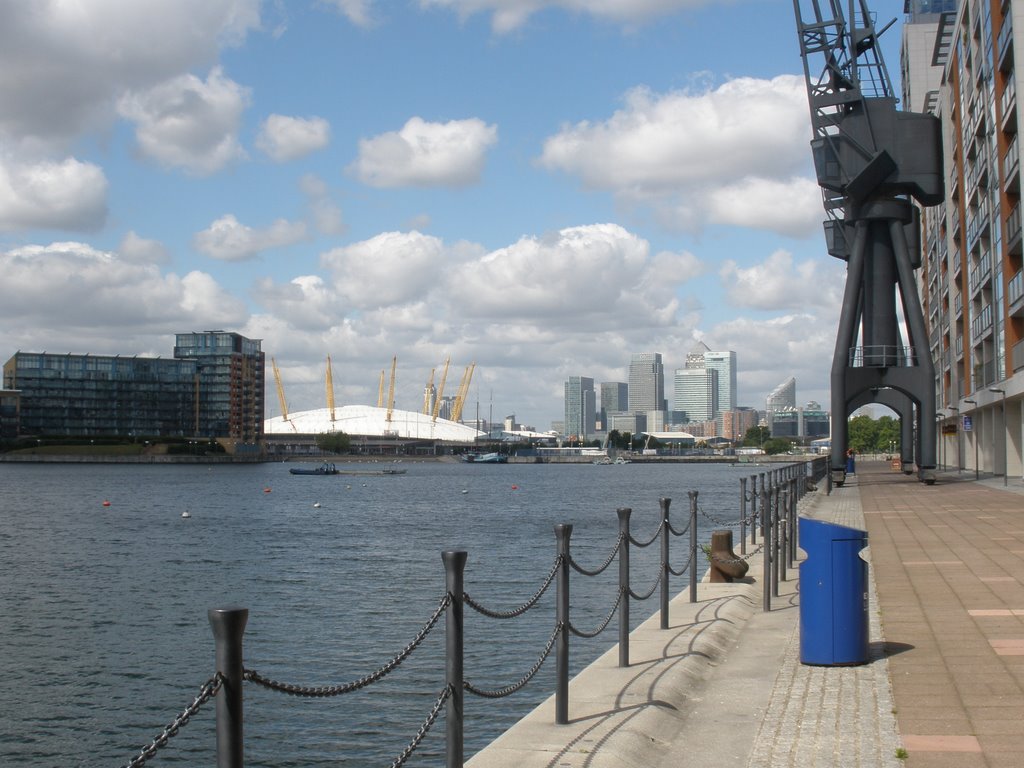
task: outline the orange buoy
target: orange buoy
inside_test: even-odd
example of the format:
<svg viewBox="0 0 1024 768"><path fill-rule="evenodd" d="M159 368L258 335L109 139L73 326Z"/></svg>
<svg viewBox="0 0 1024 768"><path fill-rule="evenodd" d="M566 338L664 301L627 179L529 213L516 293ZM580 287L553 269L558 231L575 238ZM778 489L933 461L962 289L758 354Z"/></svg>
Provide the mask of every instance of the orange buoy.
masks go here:
<svg viewBox="0 0 1024 768"><path fill-rule="evenodd" d="M265 487L263 490L264 493L269 493L271 492L271 488L269 487Z"/></svg>
<svg viewBox="0 0 1024 768"><path fill-rule="evenodd" d="M106 507L110 507L111 506L111 502L109 500L105 500L102 502L102 506Z"/></svg>
<svg viewBox="0 0 1024 768"><path fill-rule="evenodd" d="M513 484L511 487L512 490L518 490L518 485Z"/></svg>

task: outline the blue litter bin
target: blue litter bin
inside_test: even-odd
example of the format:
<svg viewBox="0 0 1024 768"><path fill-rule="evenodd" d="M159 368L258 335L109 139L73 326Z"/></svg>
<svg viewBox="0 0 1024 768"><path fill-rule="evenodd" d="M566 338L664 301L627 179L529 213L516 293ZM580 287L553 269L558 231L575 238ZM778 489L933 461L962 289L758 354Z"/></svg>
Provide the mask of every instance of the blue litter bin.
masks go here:
<svg viewBox="0 0 1024 768"><path fill-rule="evenodd" d="M800 651L802 664L828 666L866 664L868 657L868 599L867 564L859 555L867 545L867 532L818 520L800 518L799 523L799 542L807 557L800 565Z"/></svg>

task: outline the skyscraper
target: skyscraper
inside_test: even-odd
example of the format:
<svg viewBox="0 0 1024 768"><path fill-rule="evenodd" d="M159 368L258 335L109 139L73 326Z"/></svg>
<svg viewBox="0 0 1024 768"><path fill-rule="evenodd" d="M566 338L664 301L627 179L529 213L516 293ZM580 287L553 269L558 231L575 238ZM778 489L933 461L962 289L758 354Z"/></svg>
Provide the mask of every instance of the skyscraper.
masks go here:
<svg viewBox="0 0 1024 768"><path fill-rule="evenodd" d="M570 376L564 386L564 405L565 421L564 428L566 436L575 436L584 440L588 439L595 433L596 407L596 397L593 378L578 376Z"/></svg>
<svg viewBox="0 0 1024 768"><path fill-rule="evenodd" d="M628 387L628 406L630 411L637 412L644 412L662 410L666 408L664 389L664 371L661 353L634 353L631 358Z"/></svg>
<svg viewBox="0 0 1024 768"><path fill-rule="evenodd" d="M628 385L623 382L601 382L600 387L600 419L604 430L608 431L608 414L628 411Z"/></svg>
<svg viewBox="0 0 1024 768"><path fill-rule="evenodd" d="M704 354L705 368L717 371L717 403L714 416L718 417L719 413L737 410L737 382L736 353L732 351L709 351Z"/></svg>
<svg viewBox="0 0 1024 768"><path fill-rule="evenodd" d="M674 375L673 410L683 412L687 422L702 422L709 421L715 417L717 409L718 370L700 367L688 367L676 370Z"/></svg>
<svg viewBox="0 0 1024 768"><path fill-rule="evenodd" d="M776 410L793 409L796 407L796 383L795 378L790 377L770 392L766 399L766 410L769 415Z"/></svg>

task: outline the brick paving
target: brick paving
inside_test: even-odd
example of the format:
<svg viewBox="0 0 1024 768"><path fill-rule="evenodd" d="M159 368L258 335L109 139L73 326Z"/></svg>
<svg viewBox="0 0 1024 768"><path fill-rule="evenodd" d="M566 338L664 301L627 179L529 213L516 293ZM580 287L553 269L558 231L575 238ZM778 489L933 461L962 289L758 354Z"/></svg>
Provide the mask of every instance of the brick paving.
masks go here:
<svg viewBox="0 0 1024 768"><path fill-rule="evenodd" d="M966 475L947 473L931 488L872 466L859 479L860 500L869 535L898 726L908 756L907 768L999 768L1024 765L1024 495L1019 478L1006 489L992 482L976 483Z"/></svg>

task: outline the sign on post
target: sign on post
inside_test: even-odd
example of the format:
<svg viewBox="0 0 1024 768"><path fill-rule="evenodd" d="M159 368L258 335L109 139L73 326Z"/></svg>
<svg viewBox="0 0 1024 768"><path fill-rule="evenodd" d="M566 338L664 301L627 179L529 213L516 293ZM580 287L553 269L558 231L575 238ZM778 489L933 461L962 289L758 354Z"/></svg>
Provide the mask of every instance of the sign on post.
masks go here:
<svg viewBox="0 0 1024 768"><path fill-rule="evenodd" d="M962 420L963 430L967 432L972 431L972 416L968 415L963 415Z"/></svg>

